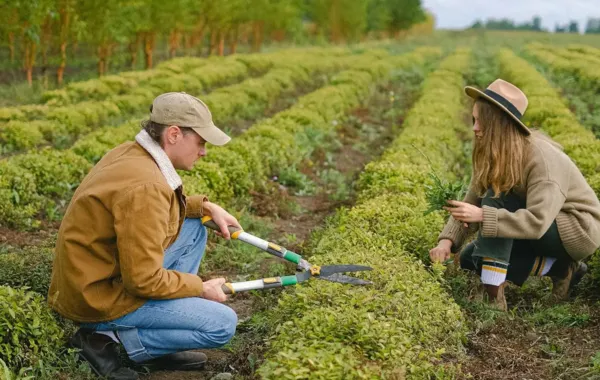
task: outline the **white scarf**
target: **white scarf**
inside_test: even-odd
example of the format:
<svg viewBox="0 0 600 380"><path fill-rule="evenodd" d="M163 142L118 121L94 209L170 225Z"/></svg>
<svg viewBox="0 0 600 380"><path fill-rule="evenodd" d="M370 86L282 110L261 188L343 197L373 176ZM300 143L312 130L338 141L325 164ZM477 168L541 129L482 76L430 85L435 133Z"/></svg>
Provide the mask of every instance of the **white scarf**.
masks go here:
<svg viewBox="0 0 600 380"><path fill-rule="evenodd" d="M143 128L136 136L135 139L154 159L170 187L174 190L182 185L182 181L169 158L162 148Z"/></svg>

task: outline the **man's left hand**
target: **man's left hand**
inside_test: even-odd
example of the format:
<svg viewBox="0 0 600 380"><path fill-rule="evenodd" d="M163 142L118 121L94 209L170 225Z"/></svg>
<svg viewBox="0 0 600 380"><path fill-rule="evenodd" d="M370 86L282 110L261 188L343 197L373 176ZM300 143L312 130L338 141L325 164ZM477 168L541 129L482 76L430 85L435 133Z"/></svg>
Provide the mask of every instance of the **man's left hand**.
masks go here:
<svg viewBox="0 0 600 380"><path fill-rule="evenodd" d="M221 232L216 232L216 234L228 240L230 239L230 234L227 226L233 226L241 229L242 228L237 219L226 211L221 207L213 203L209 202L204 202L203 206L204 210L204 214L211 217L215 223L219 226Z"/></svg>
<svg viewBox="0 0 600 380"><path fill-rule="evenodd" d="M477 206L464 202L450 200L446 202L452 207L444 206L443 209L451 213L454 219L460 222L465 223L474 223L483 221L483 209Z"/></svg>

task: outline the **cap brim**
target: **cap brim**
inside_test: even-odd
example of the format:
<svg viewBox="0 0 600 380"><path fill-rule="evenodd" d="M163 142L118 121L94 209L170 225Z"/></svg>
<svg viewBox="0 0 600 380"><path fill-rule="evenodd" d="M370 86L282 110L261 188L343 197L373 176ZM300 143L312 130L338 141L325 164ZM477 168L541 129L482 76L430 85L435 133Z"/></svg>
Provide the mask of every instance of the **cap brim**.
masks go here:
<svg viewBox="0 0 600 380"><path fill-rule="evenodd" d="M216 146L220 146L224 145L229 142L231 138L212 123L209 127L197 128L193 128L201 137L209 143Z"/></svg>
<svg viewBox="0 0 600 380"><path fill-rule="evenodd" d="M476 100L480 98L483 98L498 106L501 109L508 115L515 120L520 128L521 132L528 136L532 133L527 126L517 117L513 114L504 106L494 99L484 93L480 90L474 87L470 86L466 86L464 90L467 96L471 97L472 99Z"/></svg>

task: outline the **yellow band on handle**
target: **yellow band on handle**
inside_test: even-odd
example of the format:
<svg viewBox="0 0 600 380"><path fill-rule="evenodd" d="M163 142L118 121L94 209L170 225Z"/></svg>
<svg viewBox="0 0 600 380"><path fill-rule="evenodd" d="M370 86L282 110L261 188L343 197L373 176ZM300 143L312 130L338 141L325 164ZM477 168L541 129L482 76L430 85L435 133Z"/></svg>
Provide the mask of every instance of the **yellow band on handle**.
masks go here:
<svg viewBox="0 0 600 380"><path fill-rule="evenodd" d="M203 225L208 228L212 229L218 232L221 232L221 229L219 227L210 216L204 216L201 220ZM228 226L228 228L231 238L236 239L239 237L239 236L243 231L244 230L237 227L232 226Z"/></svg>
<svg viewBox="0 0 600 380"><path fill-rule="evenodd" d="M225 294L235 294L235 290L231 283L226 283L222 285L222 289Z"/></svg>

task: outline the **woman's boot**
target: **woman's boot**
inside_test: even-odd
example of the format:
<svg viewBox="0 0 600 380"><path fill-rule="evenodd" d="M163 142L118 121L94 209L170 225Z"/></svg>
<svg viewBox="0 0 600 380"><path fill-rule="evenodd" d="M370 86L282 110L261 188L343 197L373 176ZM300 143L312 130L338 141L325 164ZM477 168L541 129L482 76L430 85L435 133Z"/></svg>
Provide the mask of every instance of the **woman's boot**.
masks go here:
<svg viewBox="0 0 600 380"><path fill-rule="evenodd" d="M494 308L503 311L507 311L507 304L506 299L504 293L504 289L507 283L504 282L498 286L490 285L485 285L485 290L487 294L489 304Z"/></svg>

